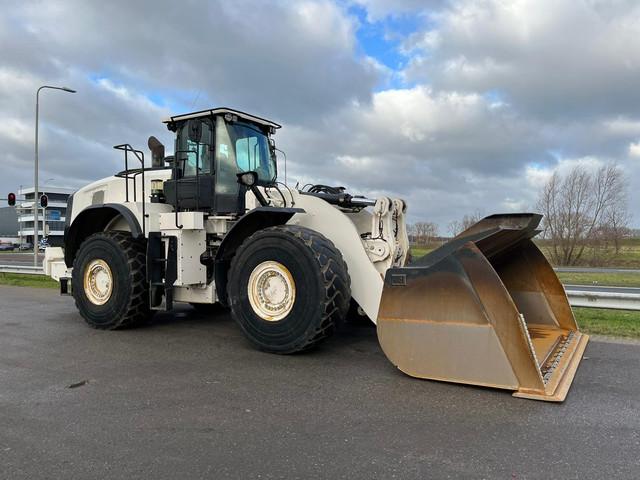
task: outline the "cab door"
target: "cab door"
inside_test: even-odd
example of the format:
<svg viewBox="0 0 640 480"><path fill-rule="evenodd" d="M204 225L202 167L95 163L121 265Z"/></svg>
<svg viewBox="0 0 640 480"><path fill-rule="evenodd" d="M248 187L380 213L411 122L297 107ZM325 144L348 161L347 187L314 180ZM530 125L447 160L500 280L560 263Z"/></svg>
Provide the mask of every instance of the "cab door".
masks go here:
<svg viewBox="0 0 640 480"><path fill-rule="evenodd" d="M177 130L172 180L165 182L165 190L166 200L180 211L185 210L199 210L211 211L215 205L214 137L214 127L211 118L188 119Z"/></svg>

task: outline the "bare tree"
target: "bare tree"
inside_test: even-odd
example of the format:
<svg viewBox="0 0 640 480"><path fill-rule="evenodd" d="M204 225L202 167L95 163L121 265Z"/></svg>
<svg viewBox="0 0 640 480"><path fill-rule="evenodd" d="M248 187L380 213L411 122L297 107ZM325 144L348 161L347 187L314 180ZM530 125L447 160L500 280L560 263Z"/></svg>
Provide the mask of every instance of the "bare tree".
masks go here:
<svg viewBox="0 0 640 480"><path fill-rule="evenodd" d="M457 235L465 230L469 228L482 219L484 215L479 211L477 211L472 214L465 214L461 221L453 221L448 224L448 231L452 237Z"/></svg>
<svg viewBox="0 0 640 480"><path fill-rule="evenodd" d="M424 230L425 230L425 243L428 244L433 244L436 239L439 233L438 225L432 222L427 222L427 224Z"/></svg>
<svg viewBox="0 0 640 480"><path fill-rule="evenodd" d="M417 230L415 226L415 224L406 224L406 229L410 244L411 243L417 243Z"/></svg>
<svg viewBox="0 0 640 480"><path fill-rule="evenodd" d="M614 247L616 255L620 253L622 239L630 235L630 230L628 226L631 219L627 207L627 203L626 199L622 198L617 201L617 208L612 208L607 211L605 217L604 222L606 226L606 236L607 240L611 241Z"/></svg>
<svg viewBox="0 0 640 480"><path fill-rule="evenodd" d="M438 227L435 223L431 222L416 222L413 226L416 242L423 245L427 245L432 243L438 235Z"/></svg>
<svg viewBox="0 0 640 480"><path fill-rule="evenodd" d="M413 226L414 230L415 238L416 243L421 244L423 243L424 233L424 226L427 224L424 222L416 222Z"/></svg>
<svg viewBox="0 0 640 480"><path fill-rule="evenodd" d="M609 227L612 221L616 222L618 232L626 225L625 217L627 198L626 183L620 168L615 163L600 167L596 172L591 172L581 165L577 165L563 177L557 171L550 177L539 196L537 207L544 215L543 225L545 236L551 243L551 258L557 265L573 265L580 261L588 244L594 242L604 229Z"/></svg>

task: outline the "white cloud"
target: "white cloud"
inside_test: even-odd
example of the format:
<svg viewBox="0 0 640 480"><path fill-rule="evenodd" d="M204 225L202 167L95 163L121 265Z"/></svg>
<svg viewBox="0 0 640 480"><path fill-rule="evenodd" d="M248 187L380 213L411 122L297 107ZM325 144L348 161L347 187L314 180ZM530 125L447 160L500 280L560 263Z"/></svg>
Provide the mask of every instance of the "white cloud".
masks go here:
<svg viewBox="0 0 640 480"><path fill-rule="evenodd" d="M323 183L348 186L354 193L373 195L379 194L401 196L410 201L409 215L412 220L428 218L444 225L454 217L480 209L486 212L513 210L515 205L531 205L534 200L533 191L523 178L513 178L525 169L527 155L536 134L527 123L511 116L509 112L496 111L491 106L491 102L478 95L453 92L434 92L426 87L419 86L409 89L389 90L375 93L370 106L348 106L329 118L322 129L312 132L284 131L278 140L290 159L297 159L289 164L289 178L300 180L301 185L313 180ZM301 163L306 151L322 151L321 161Z"/></svg>
<svg viewBox="0 0 640 480"><path fill-rule="evenodd" d="M545 168L535 165L528 165L525 170L525 175L528 186L532 189L538 190L544 186L553 173L552 168Z"/></svg>
<svg viewBox="0 0 640 480"><path fill-rule="evenodd" d="M294 3L294 11L300 24L300 28L317 43L349 51L354 47L355 42L354 36L355 22L351 19L342 15L339 9L333 3L326 2L302 1Z"/></svg>
<svg viewBox="0 0 640 480"><path fill-rule="evenodd" d="M546 118L571 117L596 113L617 114L624 112L634 116L640 107L640 91L636 86L640 70L640 5L636 2L618 2L615 8L604 8L600 2L577 2L573 0L516 0L508 2L501 0L469 0L455 2L452 7L437 14L436 28L428 28L412 37L405 48L424 52L410 60L406 73L407 78L417 81L429 81L438 89L475 91L500 90L519 108Z"/></svg>
<svg viewBox="0 0 640 480"><path fill-rule="evenodd" d="M284 123L314 125L323 115L352 102L369 103L372 88L385 73L375 61L356 53L354 22L337 4L324 0L289 3L242 0L235 2L211 2L197 7L173 2L129 2L123 0L97 4L73 0L42 4L14 2L0 19L0 41L3 61L0 70L0 111L4 119L11 118L3 130L5 157L24 164L22 176L0 179L0 188L30 181L35 91L40 84L68 85L78 90L77 95L46 91L41 96L41 168L53 170L71 185L80 185L88 180L121 169L121 156L110 147L124 141L145 148L147 135L156 134L171 149L171 137L159 120L169 112L162 99L179 111L227 105L275 118Z"/></svg>
<svg viewBox="0 0 640 480"><path fill-rule="evenodd" d="M521 212L527 210L528 206L524 200L519 199L506 198L502 203L504 210L508 212Z"/></svg>
<svg viewBox="0 0 640 480"><path fill-rule="evenodd" d="M530 209L541 186L555 166L564 169L578 162L593 165L614 160L621 162L629 176L634 203L640 203L640 113L640 42L640 4L631 1L513 0L433 0L358 0L373 21L406 15L419 24L419 32L403 40L401 50L408 68L394 72L357 41L358 20L349 15L350 1L306 0L299 2L244 0L198 4L179 2L89 2L72 0L46 3L14 2L0 19L1 66L0 71L0 112L6 124L0 132L8 175L0 178L0 192L30 182L33 156L32 131L35 90L42 83L65 84L78 89L78 95L47 91L41 99L41 173L76 186L121 169L122 158L111 146L125 141L144 148L148 135L157 135L171 150L172 136L159 121L168 113L225 105L251 111L284 124L275 141L288 153L288 179L346 185L356 194L400 196L410 201L410 219L430 219L443 224L479 209L484 213ZM407 88L385 88L385 81L400 78Z"/></svg>
<svg viewBox="0 0 640 480"><path fill-rule="evenodd" d="M628 118L624 118L618 117L604 122L603 127L610 133L614 135L640 135L640 120L633 120Z"/></svg>
<svg viewBox="0 0 640 480"><path fill-rule="evenodd" d="M559 161L557 165L556 169L561 175L565 175L575 168L576 166L580 166L586 170L595 171L604 165L605 161L602 159L590 156L585 157L577 158L564 158Z"/></svg>
<svg viewBox="0 0 640 480"><path fill-rule="evenodd" d="M6 141L11 141L25 145L31 144L33 140L31 137L34 134L33 125L28 125L22 120L14 118L4 118L2 129L0 129L0 137L4 137Z"/></svg>

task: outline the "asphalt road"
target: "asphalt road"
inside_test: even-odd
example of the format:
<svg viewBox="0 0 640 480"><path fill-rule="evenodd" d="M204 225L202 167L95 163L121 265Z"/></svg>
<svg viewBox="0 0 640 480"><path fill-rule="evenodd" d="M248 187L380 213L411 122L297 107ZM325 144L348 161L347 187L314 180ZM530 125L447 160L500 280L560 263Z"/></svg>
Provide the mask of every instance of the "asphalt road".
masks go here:
<svg viewBox="0 0 640 480"><path fill-rule="evenodd" d="M52 290L0 286L0 479L63 479L320 478L422 478L579 479L640 478L640 345L591 342L565 404L553 404L513 398L508 392L411 379L390 365L378 346L373 328L361 326L348 329L311 353L280 357L252 350L225 312L206 317L187 307L176 315L158 315L153 323L140 329L116 332L97 331L84 326L69 297L60 297Z"/></svg>

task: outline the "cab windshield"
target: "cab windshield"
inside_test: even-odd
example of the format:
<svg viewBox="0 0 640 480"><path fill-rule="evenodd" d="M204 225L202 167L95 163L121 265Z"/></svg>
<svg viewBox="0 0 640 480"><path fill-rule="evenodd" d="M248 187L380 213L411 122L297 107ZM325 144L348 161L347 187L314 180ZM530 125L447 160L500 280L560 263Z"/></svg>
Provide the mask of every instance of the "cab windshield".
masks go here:
<svg viewBox="0 0 640 480"><path fill-rule="evenodd" d="M275 158L271 154L268 138L258 127L241 121L237 122L228 122L220 115L216 119L216 139L215 154L216 162L219 168L218 175L222 177L229 175L232 182L236 182L236 173L248 171L256 171L260 182L269 183L276 180L276 167ZM222 183L227 183L224 178L220 178Z"/></svg>

